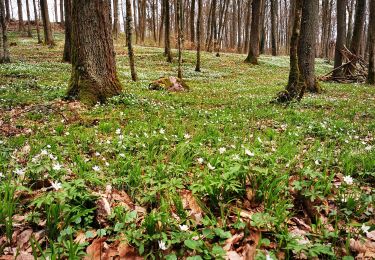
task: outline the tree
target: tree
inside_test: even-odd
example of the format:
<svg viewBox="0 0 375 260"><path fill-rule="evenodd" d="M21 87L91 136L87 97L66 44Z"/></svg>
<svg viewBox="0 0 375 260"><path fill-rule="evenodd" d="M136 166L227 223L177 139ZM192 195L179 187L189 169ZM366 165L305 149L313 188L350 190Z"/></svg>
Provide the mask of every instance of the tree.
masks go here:
<svg viewBox="0 0 375 260"><path fill-rule="evenodd" d="M64 0L60 0L60 21L61 25L64 25L64 21L65 23L64 18Z"/></svg>
<svg viewBox="0 0 375 260"><path fill-rule="evenodd" d="M40 32L39 24L38 11L37 7L36 0L33 0L34 16L36 27L38 42L38 44L42 43Z"/></svg>
<svg viewBox="0 0 375 260"><path fill-rule="evenodd" d="M195 41L195 8L196 2L195 0L191 0L190 15L190 39L191 43L194 43Z"/></svg>
<svg viewBox="0 0 375 260"><path fill-rule="evenodd" d="M258 64L259 49L260 31L260 19L262 3L262 0L253 0L252 5L252 13L251 34L249 50L249 51L248 55L245 61L246 62L256 65Z"/></svg>
<svg viewBox="0 0 375 260"><path fill-rule="evenodd" d="M110 97L120 94L122 88L117 76L111 24L109 12L111 11L110 6L108 1L96 0L74 0L72 4L72 72L67 94L69 99L77 99L87 104L92 105L98 102L104 102Z"/></svg>
<svg viewBox="0 0 375 260"><path fill-rule="evenodd" d="M337 28L336 45L335 49L334 68L336 69L333 73L334 78L335 77L339 76L342 74L342 70L338 69L342 64L343 59L341 51L343 50L345 44L346 30L346 1L348 0L337 0L337 10L336 14L337 18Z"/></svg>
<svg viewBox="0 0 375 260"><path fill-rule="evenodd" d="M355 15L355 19L352 38L351 40L350 51L358 56L359 54L364 29L366 12L366 0L357 0L356 2Z"/></svg>
<svg viewBox="0 0 375 260"><path fill-rule="evenodd" d="M278 1L276 0L271 0L271 39L272 51L272 55L275 56L277 55L277 16L278 10L277 12Z"/></svg>
<svg viewBox="0 0 375 260"><path fill-rule="evenodd" d="M319 8L319 0L303 0L302 5L302 12L301 25L300 36L298 46L298 60L300 75L300 81L303 86L301 92L302 96L305 90L317 93L321 92L320 88L317 82L315 75L316 39L316 35L315 31L318 26Z"/></svg>
<svg viewBox="0 0 375 260"><path fill-rule="evenodd" d="M113 27L113 34L115 39L117 40L120 29L119 11L119 4L118 0L113 0L113 12L114 16Z"/></svg>
<svg viewBox="0 0 375 260"><path fill-rule="evenodd" d="M183 40L183 15L182 17L183 11L182 0L177 0L177 19L178 25L177 23L178 29L178 72L178 79L179 77L182 81L183 74L182 76L182 58Z"/></svg>
<svg viewBox="0 0 375 260"><path fill-rule="evenodd" d="M17 0L18 14L18 31L21 32L25 31L25 28L23 20L23 15L22 4L22 0Z"/></svg>
<svg viewBox="0 0 375 260"><path fill-rule="evenodd" d="M10 61L10 56L8 46L7 29L7 25L5 13L5 9L4 0L0 0L0 22L1 30L0 37L1 35L0 44L0 63L9 63Z"/></svg>
<svg viewBox="0 0 375 260"><path fill-rule="evenodd" d="M375 85L375 1L373 0L371 1L370 2L370 6L369 25L368 29L369 55L369 65L367 83Z"/></svg>
<svg viewBox="0 0 375 260"><path fill-rule="evenodd" d="M137 76L135 68L134 53L132 43L132 9L130 0L126 0L126 39L128 50L129 60L131 72L131 76L133 81L137 81Z"/></svg>
<svg viewBox="0 0 375 260"><path fill-rule="evenodd" d="M27 28L27 35L28 37L32 37L31 24L30 19L30 15L29 0L26 0L26 4L27 18L27 23L28 21Z"/></svg>
<svg viewBox="0 0 375 260"><path fill-rule="evenodd" d="M5 16L6 22L9 22L11 18L10 9L10 0L5 0L5 6L6 14Z"/></svg>
<svg viewBox="0 0 375 260"><path fill-rule="evenodd" d="M52 30L50 22L49 15L47 0L40 0L41 14L43 22L44 34L44 43L51 46L55 45L52 33Z"/></svg>
<svg viewBox="0 0 375 260"><path fill-rule="evenodd" d="M198 0L198 13L196 31L197 29L197 51L196 66L195 71L200 72L201 70L201 37L202 21L202 17L203 7L202 0Z"/></svg>
<svg viewBox="0 0 375 260"><path fill-rule="evenodd" d="M71 30L72 16L71 18L72 6L72 0L64 0L65 12L65 39L63 57L63 61L67 62L71 62Z"/></svg>
<svg viewBox="0 0 375 260"><path fill-rule="evenodd" d="M163 0L165 15L165 26L164 24L165 32L165 48L164 53L167 57L167 62L172 62L171 46L170 39L170 14L169 1L167 0Z"/></svg>

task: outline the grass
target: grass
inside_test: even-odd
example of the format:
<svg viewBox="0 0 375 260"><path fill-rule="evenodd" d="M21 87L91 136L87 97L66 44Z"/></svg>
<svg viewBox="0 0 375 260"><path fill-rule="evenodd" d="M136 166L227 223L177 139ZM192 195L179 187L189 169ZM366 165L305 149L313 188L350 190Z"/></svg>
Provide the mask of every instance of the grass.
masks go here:
<svg viewBox="0 0 375 260"><path fill-rule="evenodd" d="M307 95L301 102L287 106L273 105L268 102L286 85L288 74L288 57L260 56L260 67L244 64L245 55L203 53L201 74L194 71L195 51L184 51L184 76L192 91L185 93L171 93L148 90L148 84L162 76L176 75L177 63L167 64L160 48L135 46L136 64L139 82L131 82L125 47L122 41L116 42L118 75L124 87L123 94L93 108L87 108L77 103L62 102L70 75L70 64L60 63L64 36L57 34L57 46L53 49L35 44L35 39L22 38L11 32L10 41L18 44L11 47L12 63L0 65L0 170L0 196L15 209L7 211L0 205L0 212L13 214L14 223L21 216L27 216L12 226L14 231L30 226L34 233L46 229L46 238L31 244L35 256L66 257L81 255L103 237L114 248L119 240L135 248L135 252L147 258L181 258L198 259L223 258L228 250L244 255L247 242L258 259L300 257L339 258L358 254L350 245L351 241L367 237L363 227L374 229L375 131L375 87L366 85L346 85L321 82L324 92L320 95ZM323 74L331 69L331 65L317 59L317 74ZM5 223L0 222L0 234L9 237L9 218L5 218ZM110 212L105 211L98 201L103 198L110 203ZM228 238L243 234L240 240L228 246ZM0 254L7 254L6 246L14 247L12 242L4 242ZM116 200L113 194L121 194Z"/></svg>

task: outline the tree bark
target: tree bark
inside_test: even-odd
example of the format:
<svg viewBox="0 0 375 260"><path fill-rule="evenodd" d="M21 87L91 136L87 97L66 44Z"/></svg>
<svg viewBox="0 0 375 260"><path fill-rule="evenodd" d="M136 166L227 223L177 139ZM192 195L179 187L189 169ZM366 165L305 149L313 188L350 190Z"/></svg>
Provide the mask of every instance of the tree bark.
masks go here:
<svg viewBox="0 0 375 260"><path fill-rule="evenodd" d="M25 31L25 28L23 18L22 1L23 0L17 0L18 14L18 31L21 32Z"/></svg>
<svg viewBox="0 0 375 260"><path fill-rule="evenodd" d="M190 42L194 44L195 42L195 9L196 1L194 0L191 1L190 16Z"/></svg>
<svg viewBox="0 0 375 260"><path fill-rule="evenodd" d="M261 12L262 0L253 0L252 5L252 14L251 33L250 44L249 48L249 52L245 62L250 63L256 65L258 64L259 49L260 31L260 16Z"/></svg>
<svg viewBox="0 0 375 260"><path fill-rule="evenodd" d="M48 45L53 46L55 45L53 37L52 30L50 22L49 15L47 0L40 0L41 11L42 21L43 19L44 35L44 43Z"/></svg>
<svg viewBox="0 0 375 260"><path fill-rule="evenodd" d="M271 38L272 54L273 56L277 56L277 7L278 3L277 0L271 0Z"/></svg>
<svg viewBox="0 0 375 260"><path fill-rule="evenodd" d="M10 7L10 0L5 0L5 9L6 13L5 16L6 22L9 22L11 18Z"/></svg>
<svg viewBox="0 0 375 260"><path fill-rule="evenodd" d="M130 68L131 72L131 76L133 81L137 81L137 76L136 72L135 65L134 53L132 43L132 9L130 0L126 0L126 40L128 49L129 61Z"/></svg>
<svg viewBox="0 0 375 260"><path fill-rule="evenodd" d="M177 0L177 11L176 9L177 15L177 19L178 25L177 23L178 29L178 72L178 78L182 80L183 76L182 65L182 59L183 39L183 23L182 8L183 8L182 4L182 0Z"/></svg>
<svg viewBox="0 0 375 260"><path fill-rule="evenodd" d="M31 18L30 20L30 15L29 0L26 0L26 4L27 18L27 35L28 37L32 37L31 22L30 23Z"/></svg>
<svg viewBox="0 0 375 260"><path fill-rule="evenodd" d="M119 11L119 4L118 0L113 0L113 14L114 19L113 24L113 34L115 39L117 40L120 29Z"/></svg>
<svg viewBox="0 0 375 260"><path fill-rule="evenodd" d="M198 10L197 25L196 30L197 28L197 55L195 71L200 72L201 70L201 35L202 23L202 19L203 7L202 0L198 0Z"/></svg>
<svg viewBox="0 0 375 260"><path fill-rule="evenodd" d="M38 10L36 2L36 0L33 0L34 15L36 31L37 31L38 44L42 43L42 39L41 39L39 23Z"/></svg>
<svg viewBox="0 0 375 260"><path fill-rule="evenodd" d="M356 0L347 0L346 4L347 8L348 18L348 22L346 38L346 46L348 46L349 48L350 45L353 33L353 21L354 5Z"/></svg>
<svg viewBox="0 0 375 260"><path fill-rule="evenodd" d="M369 17L368 36L369 58L369 62L368 75L367 82L370 84L375 85L375 1L371 0L370 3L370 13Z"/></svg>
<svg viewBox="0 0 375 260"><path fill-rule="evenodd" d="M8 47L7 29L7 25L5 13L5 7L4 0L0 0L0 24L1 28L0 33L1 38L0 41L0 63L9 63L10 61L10 56Z"/></svg>
<svg viewBox="0 0 375 260"><path fill-rule="evenodd" d="M345 44L346 30L346 1L348 0L337 0L337 10L336 14L337 18L337 34L335 52L334 68L337 68L341 66L343 58L341 52ZM338 69L334 71L333 76L336 77L342 75L343 71Z"/></svg>
<svg viewBox="0 0 375 260"><path fill-rule="evenodd" d="M165 44L165 54L167 57L167 62L172 62L171 46L170 39L170 10L169 1L167 0L163 0L165 5Z"/></svg>
<svg viewBox="0 0 375 260"><path fill-rule="evenodd" d="M65 20L64 17L64 0L60 0L60 21L61 25L65 26L64 25Z"/></svg>
<svg viewBox="0 0 375 260"><path fill-rule="evenodd" d="M321 91L316 79L315 74L316 40L316 35L315 31L318 26L318 16L319 0L303 0L302 9L301 28L299 41L298 46L298 59L300 74L300 81L303 85L301 92L301 96L303 96L305 90L316 93L320 93Z"/></svg>
<svg viewBox="0 0 375 260"><path fill-rule="evenodd" d="M69 99L78 99L87 104L93 105L99 102L105 102L108 98L121 93L121 85L117 77L114 47L113 44L111 23L109 13L110 11L109 2L100 0L74 0L72 6L72 74L67 93Z"/></svg>
<svg viewBox="0 0 375 260"><path fill-rule="evenodd" d="M356 3L355 15L355 19L353 33L350 48L351 52L357 55L359 55L362 38L364 29L366 14L366 0L357 0Z"/></svg>
<svg viewBox="0 0 375 260"><path fill-rule="evenodd" d="M64 0L65 12L65 40L63 57L63 61L67 62L71 62L72 60L71 49L71 45L72 37L71 39L72 21L71 13L72 11L72 0Z"/></svg>

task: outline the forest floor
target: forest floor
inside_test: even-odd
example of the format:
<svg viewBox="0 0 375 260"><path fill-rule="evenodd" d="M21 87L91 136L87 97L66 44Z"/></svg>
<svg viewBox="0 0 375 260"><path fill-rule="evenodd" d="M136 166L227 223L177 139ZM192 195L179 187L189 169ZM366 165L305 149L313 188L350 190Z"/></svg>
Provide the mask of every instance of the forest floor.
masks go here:
<svg viewBox="0 0 375 260"><path fill-rule="evenodd" d="M123 94L110 100L107 104L88 108L77 102L62 101L70 76L71 65L62 63L63 34L57 34L57 47L51 48L35 44L35 40L10 34L12 64L0 65L0 249L0 259L13 259L12 255L45 259L69 258L106 259L113 257L125 259L214 259L282 259L373 258L375 254L374 188L375 176L375 88L367 85L320 83L325 91L319 95L308 94L301 102L286 106L269 104L277 92L283 89L288 77L288 57L260 56L260 66L244 64L245 55L202 53L202 73L194 72L195 52L184 52L184 76L190 88L190 92L176 93L148 90L148 84L162 76L176 76L177 63L167 64L160 48L135 46L138 83L131 82L126 49L122 41L116 44L118 73L124 88ZM333 67L318 58L317 74L322 75Z"/></svg>

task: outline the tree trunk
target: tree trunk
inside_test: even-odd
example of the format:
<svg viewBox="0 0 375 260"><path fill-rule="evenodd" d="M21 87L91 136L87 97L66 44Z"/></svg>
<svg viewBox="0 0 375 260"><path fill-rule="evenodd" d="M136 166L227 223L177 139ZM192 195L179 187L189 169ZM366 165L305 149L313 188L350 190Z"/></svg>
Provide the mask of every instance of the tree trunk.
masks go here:
<svg viewBox="0 0 375 260"><path fill-rule="evenodd" d="M37 31L38 44L42 43L42 39L41 39L39 23L38 10L36 2L36 0L33 0L34 15L36 31Z"/></svg>
<svg viewBox="0 0 375 260"><path fill-rule="evenodd" d="M196 1L194 0L191 1L190 18L190 40L194 45L195 39L195 7Z"/></svg>
<svg viewBox="0 0 375 260"><path fill-rule="evenodd" d="M1 38L0 41L0 63L9 63L10 61L10 56L8 46L7 29L7 25L5 13L5 9L4 0L0 0L0 24L1 28L0 33Z"/></svg>
<svg viewBox="0 0 375 260"><path fill-rule="evenodd" d="M343 58L341 52L345 44L346 30L346 1L348 0L337 0L337 10L336 14L337 18L337 34L335 52L334 68L337 68L341 66ZM342 75L343 70L335 70L333 74L334 78L335 77Z"/></svg>
<svg viewBox="0 0 375 260"><path fill-rule="evenodd" d="M23 20L23 15L22 4L22 0L17 0L18 14L18 31L21 32L25 31L25 28Z"/></svg>
<svg viewBox="0 0 375 260"><path fill-rule="evenodd" d="M54 22L57 23L58 21L58 13L57 8L58 4L57 6L57 0L54 0L54 19L55 17Z"/></svg>
<svg viewBox="0 0 375 260"><path fill-rule="evenodd" d="M27 35L28 37L32 37L31 22L30 23L31 18L30 20L30 15L29 0L26 0L26 4L27 18Z"/></svg>
<svg viewBox="0 0 375 260"><path fill-rule="evenodd" d="M118 35L120 30L119 10L119 4L118 0L113 0L113 14L114 19L113 24L113 35L116 40L118 39Z"/></svg>
<svg viewBox="0 0 375 260"><path fill-rule="evenodd" d="M71 62L72 61L71 52L72 52L71 48L72 46L71 45L72 37L71 39L72 21L71 13L72 11L72 0L64 0L65 12L65 40L63 57L63 61L67 62Z"/></svg>
<svg viewBox="0 0 375 260"><path fill-rule="evenodd" d="M130 0L126 0L126 40L128 49L129 61L130 68L131 72L131 76L133 81L137 81L137 76L135 68L134 53L132 43L132 9Z"/></svg>
<svg viewBox="0 0 375 260"><path fill-rule="evenodd" d="M300 81L303 85L301 92L301 98L303 95L305 90L316 93L320 93L321 91L317 82L315 75L316 39L316 35L315 31L318 26L318 16L319 0L303 0L302 9L301 28L299 41L298 46L298 59L300 74Z"/></svg>
<svg viewBox="0 0 375 260"><path fill-rule="evenodd" d="M355 19L353 33L350 48L351 52L357 55L359 55L360 51L360 47L361 45L364 28L366 15L366 0L357 0L356 4L355 15Z"/></svg>
<svg viewBox="0 0 375 260"><path fill-rule="evenodd" d="M369 51L369 65L367 82L370 84L375 85L375 1L371 0L370 3L370 13L369 18L368 35L368 39L369 45L368 43Z"/></svg>
<svg viewBox="0 0 375 260"><path fill-rule="evenodd" d="M165 44L165 54L167 57L167 62L172 62L172 58L170 42L170 10L169 1L167 0L163 0L165 5Z"/></svg>
<svg viewBox="0 0 375 260"><path fill-rule="evenodd" d="M51 46L55 45L53 38L52 30L49 18L49 14L47 0L40 0L41 12L43 22L44 32L44 43Z"/></svg>
<svg viewBox="0 0 375 260"><path fill-rule="evenodd" d="M277 4L278 6L277 0L271 0L271 36L272 54L273 56L277 56L277 29Z"/></svg>
<svg viewBox="0 0 375 260"><path fill-rule="evenodd" d="M259 49L260 31L260 17L262 2L262 0L253 0L252 5L252 15L251 34L250 43L248 56L247 57L245 61L246 62L256 65L258 64Z"/></svg>
<svg viewBox="0 0 375 260"><path fill-rule="evenodd" d="M160 47L162 42L164 29L165 19L165 6L164 2L166 1L162 0L161 1L161 14L160 18L159 33L159 45Z"/></svg>
<svg viewBox="0 0 375 260"><path fill-rule="evenodd" d="M6 14L5 16L6 22L9 22L11 18L10 9L10 0L5 0L5 6Z"/></svg>
<svg viewBox="0 0 375 260"><path fill-rule="evenodd" d="M242 39L242 22L241 24L242 18L241 14L242 12L242 0L237 0L237 29L238 27L237 34L237 52L241 53Z"/></svg>
<svg viewBox="0 0 375 260"><path fill-rule="evenodd" d="M246 10L247 10L246 15L245 33L244 46L244 53L248 53L249 49L250 32L251 22L251 6L252 0L248 0Z"/></svg>
<svg viewBox="0 0 375 260"><path fill-rule="evenodd" d="M346 38L346 46L350 46L351 39L353 34L353 20L354 6L355 0L347 0L346 6L347 4L348 22Z"/></svg>
<svg viewBox="0 0 375 260"><path fill-rule="evenodd" d="M201 38L202 20L203 5L202 2L204 0L198 0L198 8L197 27L197 53L196 66L195 71L200 72L201 70Z"/></svg>
<svg viewBox="0 0 375 260"><path fill-rule="evenodd" d="M65 23L64 18L64 0L60 0L60 21L61 25L64 25L64 21Z"/></svg>
<svg viewBox="0 0 375 260"><path fill-rule="evenodd" d="M177 15L177 19L178 25L177 23L178 29L178 78L182 80L183 76L182 67L182 59L183 39L183 19L182 12L183 7L182 4L182 0L177 0L177 11L176 9Z"/></svg>
<svg viewBox="0 0 375 260"><path fill-rule="evenodd" d="M112 31L109 13L110 11L109 2L100 0L74 0L72 6L72 74L67 93L69 99L78 99L87 104L93 105L99 102L105 102L107 98L117 95L121 93L121 85L117 77L115 57L112 35Z"/></svg>

